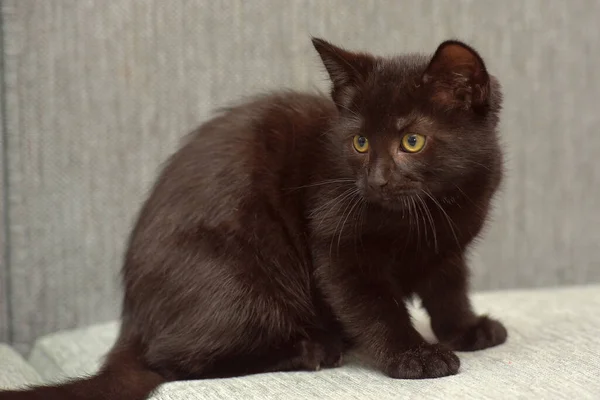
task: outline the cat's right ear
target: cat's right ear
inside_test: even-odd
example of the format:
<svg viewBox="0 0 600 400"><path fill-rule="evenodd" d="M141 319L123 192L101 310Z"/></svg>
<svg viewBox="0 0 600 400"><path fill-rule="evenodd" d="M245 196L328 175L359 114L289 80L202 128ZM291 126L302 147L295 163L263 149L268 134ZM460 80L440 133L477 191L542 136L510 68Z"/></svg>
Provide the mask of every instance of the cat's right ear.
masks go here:
<svg viewBox="0 0 600 400"><path fill-rule="evenodd" d="M375 60L372 56L362 53L351 52L338 47L322 39L313 37L312 42L320 57L328 73L333 85L332 92L333 101L339 104L344 103L343 95L350 89L358 86L365 81L375 65Z"/></svg>
<svg viewBox="0 0 600 400"><path fill-rule="evenodd" d="M464 43L454 40L449 40L441 43L432 58L422 77L422 83L430 89L431 100L443 107L450 109L459 107L464 109L485 110L490 100L490 79L483 60L475 50Z"/></svg>

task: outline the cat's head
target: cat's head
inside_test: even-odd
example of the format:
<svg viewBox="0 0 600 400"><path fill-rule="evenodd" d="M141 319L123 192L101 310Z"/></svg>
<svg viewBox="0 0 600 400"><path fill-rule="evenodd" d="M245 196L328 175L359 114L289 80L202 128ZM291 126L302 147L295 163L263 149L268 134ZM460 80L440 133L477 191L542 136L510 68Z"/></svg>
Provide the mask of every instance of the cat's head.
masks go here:
<svg viewBox="0 0 600 400"><path fill-rule="evenodd" d="M332 97L339 111L340 118L331 133L333 145L344 155L346 172L354 177L363 197L370 201L394 208L405 204L405 198L416 195L444 198L472 182L483 182L499 162L500 156L496 130L501 103L500 87L495 78L489 75L482 59L476 51L466 44L456 41L447 41L441 44L432 56L408 55L386 58L344 50L323 40L314 38L313 43L321 58L332 81Z"/></svg>

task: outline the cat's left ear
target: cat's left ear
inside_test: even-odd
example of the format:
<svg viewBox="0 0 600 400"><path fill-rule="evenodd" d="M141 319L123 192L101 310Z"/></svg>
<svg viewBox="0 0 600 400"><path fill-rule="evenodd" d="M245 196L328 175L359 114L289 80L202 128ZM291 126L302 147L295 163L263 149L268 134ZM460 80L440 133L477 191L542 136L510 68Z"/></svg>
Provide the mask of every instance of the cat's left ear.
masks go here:
<svg viewBox="0 0 600 400"><path fill-rule="evenodd" d="M472 109L477 112L485 110L489 103L490 91L490 79L483 60L473 48L459 41L451 40L444 42L439 46L422 76L422 82L429 91L432 101L446 108L455 108Z"/></svg>
<svg viewBox="0 0 600 400"><path fill-rule="evenodd" d="M365 82L375 64L375 59L370 54L351 52L338 47L322 39L316 38L312 38L312 42L320 57L326 69L333 84L332 95L334 102L338 103L344 103L344 95L349 93L353 87L356 87Z"/></svg>

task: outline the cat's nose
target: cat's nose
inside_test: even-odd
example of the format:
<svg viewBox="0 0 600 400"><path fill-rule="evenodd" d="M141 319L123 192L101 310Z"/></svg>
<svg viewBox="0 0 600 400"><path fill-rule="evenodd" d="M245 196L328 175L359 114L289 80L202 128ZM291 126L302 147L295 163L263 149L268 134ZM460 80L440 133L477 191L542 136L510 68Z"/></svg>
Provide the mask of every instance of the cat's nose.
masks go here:
<svg viewBox="0 0 600 400"><path fill-rule="evenodd" d="M375 157L373 162L372 167L368 175L368 184L371 189L380 189L388 184L391 172L386 159L379 157Z"/></svg>
<svg viewBox="0 0 600 400"><path fill-rule="evenodd" d="M381 176L375 176L370 178L368 182L369 186L372 190L377 190L384 187L388 184L389 181L385 177L380 175Z"/></svg>

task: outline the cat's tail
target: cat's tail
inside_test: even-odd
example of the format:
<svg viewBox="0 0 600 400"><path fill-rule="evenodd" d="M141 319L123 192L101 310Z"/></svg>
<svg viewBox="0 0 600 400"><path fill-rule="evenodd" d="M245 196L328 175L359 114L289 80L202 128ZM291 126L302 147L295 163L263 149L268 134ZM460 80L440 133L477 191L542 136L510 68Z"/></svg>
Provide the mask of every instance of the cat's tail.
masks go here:
<svg viewBox="0 0 600 400"><path fill-rule="evenodd" d="M139 358L139 353L136 348L128 346L115 346L109 355L103 368L96 375L51 386L40 386L18 391L0 391L0 400L145 400L155 388L165 382L164 378L146 368Z"/></svg>

